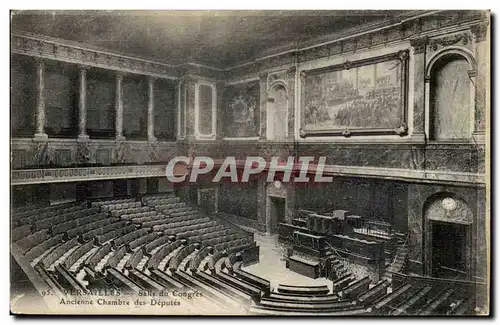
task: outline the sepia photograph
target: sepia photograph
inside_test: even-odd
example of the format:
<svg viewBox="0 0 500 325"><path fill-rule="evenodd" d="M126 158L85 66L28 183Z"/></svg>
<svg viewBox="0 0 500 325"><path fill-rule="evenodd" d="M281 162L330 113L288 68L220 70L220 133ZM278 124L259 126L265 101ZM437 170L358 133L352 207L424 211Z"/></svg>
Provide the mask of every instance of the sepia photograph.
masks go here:
<svg viewBox="0 0 500 325"><path fill-rule="evenodd" d="M490 84L491 23L489 10L17 10L9 11L10 115L10 236L10 314L15 315L75 315L387 317L392 316L490 316L491 305Z"/></svg>

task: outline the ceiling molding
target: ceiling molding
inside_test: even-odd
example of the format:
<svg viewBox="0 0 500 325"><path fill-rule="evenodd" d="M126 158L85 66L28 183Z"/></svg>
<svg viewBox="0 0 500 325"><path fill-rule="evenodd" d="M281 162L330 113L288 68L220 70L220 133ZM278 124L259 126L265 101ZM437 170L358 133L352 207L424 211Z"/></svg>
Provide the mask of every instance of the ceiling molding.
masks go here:
<svg viewBox="0 0 500 325"><path fill-rule="evenodd" d="M205 75L209 77L219 79L225 74L230 78L244 74L249 69L255 70L268 69L275 66L283 66L357 50L391 42L405 40L456 24L461 24L478 21L477 15L480 11L462 11L457 13L444 10L432 11L411 11L397 17L348 29L334 34L304 41L293 48L277 53L260 56L250 61L223 68L190 61L175 65L130 55L84 43L72 41L16 30L11 31L11 52L42 57L75 63L82 63L109 69L176 79L183 74L190 74ZM33 48L15 42L16 37L43 43L43 45L33 44ZM56 52L58 47L63 48L71 48L74 56L60 55ZM391 40L388 36L388 31L393 29L397 31L395 38ZM429 29L425 30L423 22L427 19L436 21L426 25ZM454 20L450 18L454 14L459 17ZM88 53L92 53L90 59L86 59ZM43 50L46 46L50 51ZM75 53L85 53L76 55Z"/></svg>

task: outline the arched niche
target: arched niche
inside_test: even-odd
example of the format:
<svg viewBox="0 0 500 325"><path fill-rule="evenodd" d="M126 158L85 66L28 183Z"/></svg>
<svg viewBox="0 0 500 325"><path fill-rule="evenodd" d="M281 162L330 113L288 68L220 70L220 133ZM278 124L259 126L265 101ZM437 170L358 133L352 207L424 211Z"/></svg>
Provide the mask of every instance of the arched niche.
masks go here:
<svg viewBox="0 0 500 325"><path fill-rule="evenodd" d="M433 195L425 201L423 209L423 216L425 225L424 240L424 261L426 273L431 276L452 278L456 277L469 278L474 274L472 269L474 264L472 251L473 235L474 213L465 200L453 193L447 192L441 192Z"/></svg>
<svg viewBox="0 0 500 325"><path fill-rule="evenodd" d="M436 141L470 139L474 126L474 108L476 63L471 54L467 51L463 49L448 48L438 53L430 60L426 70L427 91L429 119L428 124L429 138Z"/></svg>
<svg viewBox="0 0 500 325"><path fill-rule="evenodd" d="M267 112L267 140L276 141L285 141L288 134L287 126L288 116L288 89L284 82L276 81L271 84L268 91Z"/></svg>

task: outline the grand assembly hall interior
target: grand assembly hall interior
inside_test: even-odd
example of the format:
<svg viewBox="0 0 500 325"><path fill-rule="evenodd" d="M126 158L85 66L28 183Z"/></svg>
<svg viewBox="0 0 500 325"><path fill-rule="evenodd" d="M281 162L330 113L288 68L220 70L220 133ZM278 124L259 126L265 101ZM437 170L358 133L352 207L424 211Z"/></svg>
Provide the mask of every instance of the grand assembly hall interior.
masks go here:
<svg viewBox="0 0 500 325"><path fill-rule="evenodd" d="M105 312L142 292L174 292L182 308L158 309L157 313L268 315L484 315L489 311L489 217L487 184L490 59L489 12L477 11L15 11L11 13L10 53L11 269L11 310L27 312L40 310L65 312L65 303L100 292L120 292L120 297L107 295L98 303ZM267 163L262 173L251 175L247 181L213 180L213 174L231 156L241 178L247 157L262 157ZM211 157L215 170L190 181L196 157ZM301 172L296 163L302 157L310 157L309 182L294 182ZM314 182L318 168L329 182ZM179 157L188 157L168 169L168 164ZM173 183L172 177L186 179Z"/></svg>

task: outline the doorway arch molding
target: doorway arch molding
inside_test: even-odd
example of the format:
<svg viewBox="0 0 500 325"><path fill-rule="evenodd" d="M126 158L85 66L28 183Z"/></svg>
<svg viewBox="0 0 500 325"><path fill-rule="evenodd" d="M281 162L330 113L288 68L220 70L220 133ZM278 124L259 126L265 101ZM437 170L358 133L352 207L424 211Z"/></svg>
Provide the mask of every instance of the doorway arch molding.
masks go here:
<svg viewBox="0 0 500 325"><path fill-rule="evenodd" d="M465 230L464 237L465 241L464 250L465 269L468 277L474 274L473 250L472 246L473 240L473 231L475 223L475 217L473 211L465 199L455 193L447 191L442 191L430 195L424 202L422 209L422 216L424 225L423 242L423 250L424 273L428 275L433 275L433 255L434 251L433 240L433 228L437 223L452 226L465 226Z"/></svg>

